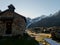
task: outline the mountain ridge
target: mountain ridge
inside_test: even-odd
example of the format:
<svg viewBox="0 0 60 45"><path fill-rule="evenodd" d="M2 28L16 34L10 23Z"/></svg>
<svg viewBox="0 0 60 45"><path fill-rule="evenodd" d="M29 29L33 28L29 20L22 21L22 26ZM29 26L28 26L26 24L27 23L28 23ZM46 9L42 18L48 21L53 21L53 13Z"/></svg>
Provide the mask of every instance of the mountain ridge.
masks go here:
<svg viewBox="0 0 60 45"><path fill-rule="evenodd" d="M60 26L60 11L59 11L55 13L51 16L48 16L44 18L43 18L40 20L29 25L28 28L39 27L49 27L56 26Z"/></svg>

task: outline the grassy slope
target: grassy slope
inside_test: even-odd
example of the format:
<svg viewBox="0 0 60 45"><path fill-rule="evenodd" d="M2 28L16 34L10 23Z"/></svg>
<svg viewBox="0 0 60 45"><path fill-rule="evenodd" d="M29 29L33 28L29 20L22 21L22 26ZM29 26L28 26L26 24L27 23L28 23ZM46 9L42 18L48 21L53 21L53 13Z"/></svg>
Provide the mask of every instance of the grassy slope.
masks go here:
<svg viewBox="0 0 60 45"><path fill-rule="evenodd" d="M6 38L0 39L0 45L38 45L38 42L36 40L32 39L28 40L28 37L24 37L26 36L23 37L19 39L20 38Z"/></svg>
<svg viewBox="0 0 60 45"><path fill-rule="evenodd" d="M31 31L27 31L27 33L31 36L35 37L35 41L36 40L41 43L44 44L45 42L44 43L44 38L51 38L51 34L41 33L35 34L37 33L32 33Z"/></svg>

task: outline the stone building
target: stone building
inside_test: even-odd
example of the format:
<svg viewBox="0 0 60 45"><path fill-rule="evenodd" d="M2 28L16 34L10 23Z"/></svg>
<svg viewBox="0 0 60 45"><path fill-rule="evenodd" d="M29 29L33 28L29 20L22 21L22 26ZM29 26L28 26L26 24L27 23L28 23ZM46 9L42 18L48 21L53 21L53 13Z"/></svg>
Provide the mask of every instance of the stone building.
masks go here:
<svg viewBox="0 0 60 45"><path fill-rule="evenodd" d="M12 4L7 7L9 8L4 11L1 11L0 14L0 36L7 36L20 35L18 34L23 35L24 34L26 27L26 18L23 16L19 14L14 11L15 9L15 8Z"/></svg>

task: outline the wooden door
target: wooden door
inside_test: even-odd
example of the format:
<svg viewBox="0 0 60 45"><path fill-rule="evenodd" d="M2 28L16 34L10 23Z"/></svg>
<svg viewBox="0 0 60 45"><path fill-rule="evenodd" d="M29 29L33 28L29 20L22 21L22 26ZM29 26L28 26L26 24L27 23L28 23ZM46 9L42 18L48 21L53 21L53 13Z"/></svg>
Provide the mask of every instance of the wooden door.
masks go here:
<svg viewBox="0 0 60 45"><path fill-rule="evenodd" d="M8 22L6 24L6 34L11 34L12 32L12 24Z"/></svg>

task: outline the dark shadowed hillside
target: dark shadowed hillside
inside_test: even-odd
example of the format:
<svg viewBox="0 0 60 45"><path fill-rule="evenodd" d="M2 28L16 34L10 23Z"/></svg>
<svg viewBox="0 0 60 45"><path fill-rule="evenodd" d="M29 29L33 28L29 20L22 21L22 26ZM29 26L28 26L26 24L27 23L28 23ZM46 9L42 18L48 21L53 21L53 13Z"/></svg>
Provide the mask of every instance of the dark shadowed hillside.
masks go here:
<svg viewBox="0 0 60 45"><path fill-rule="evenodd" d="M31 24L28 28L37 27L47 27L56 26L60 26L60 11L57 12L51 16L44 18L37 22Z"/></svg>

